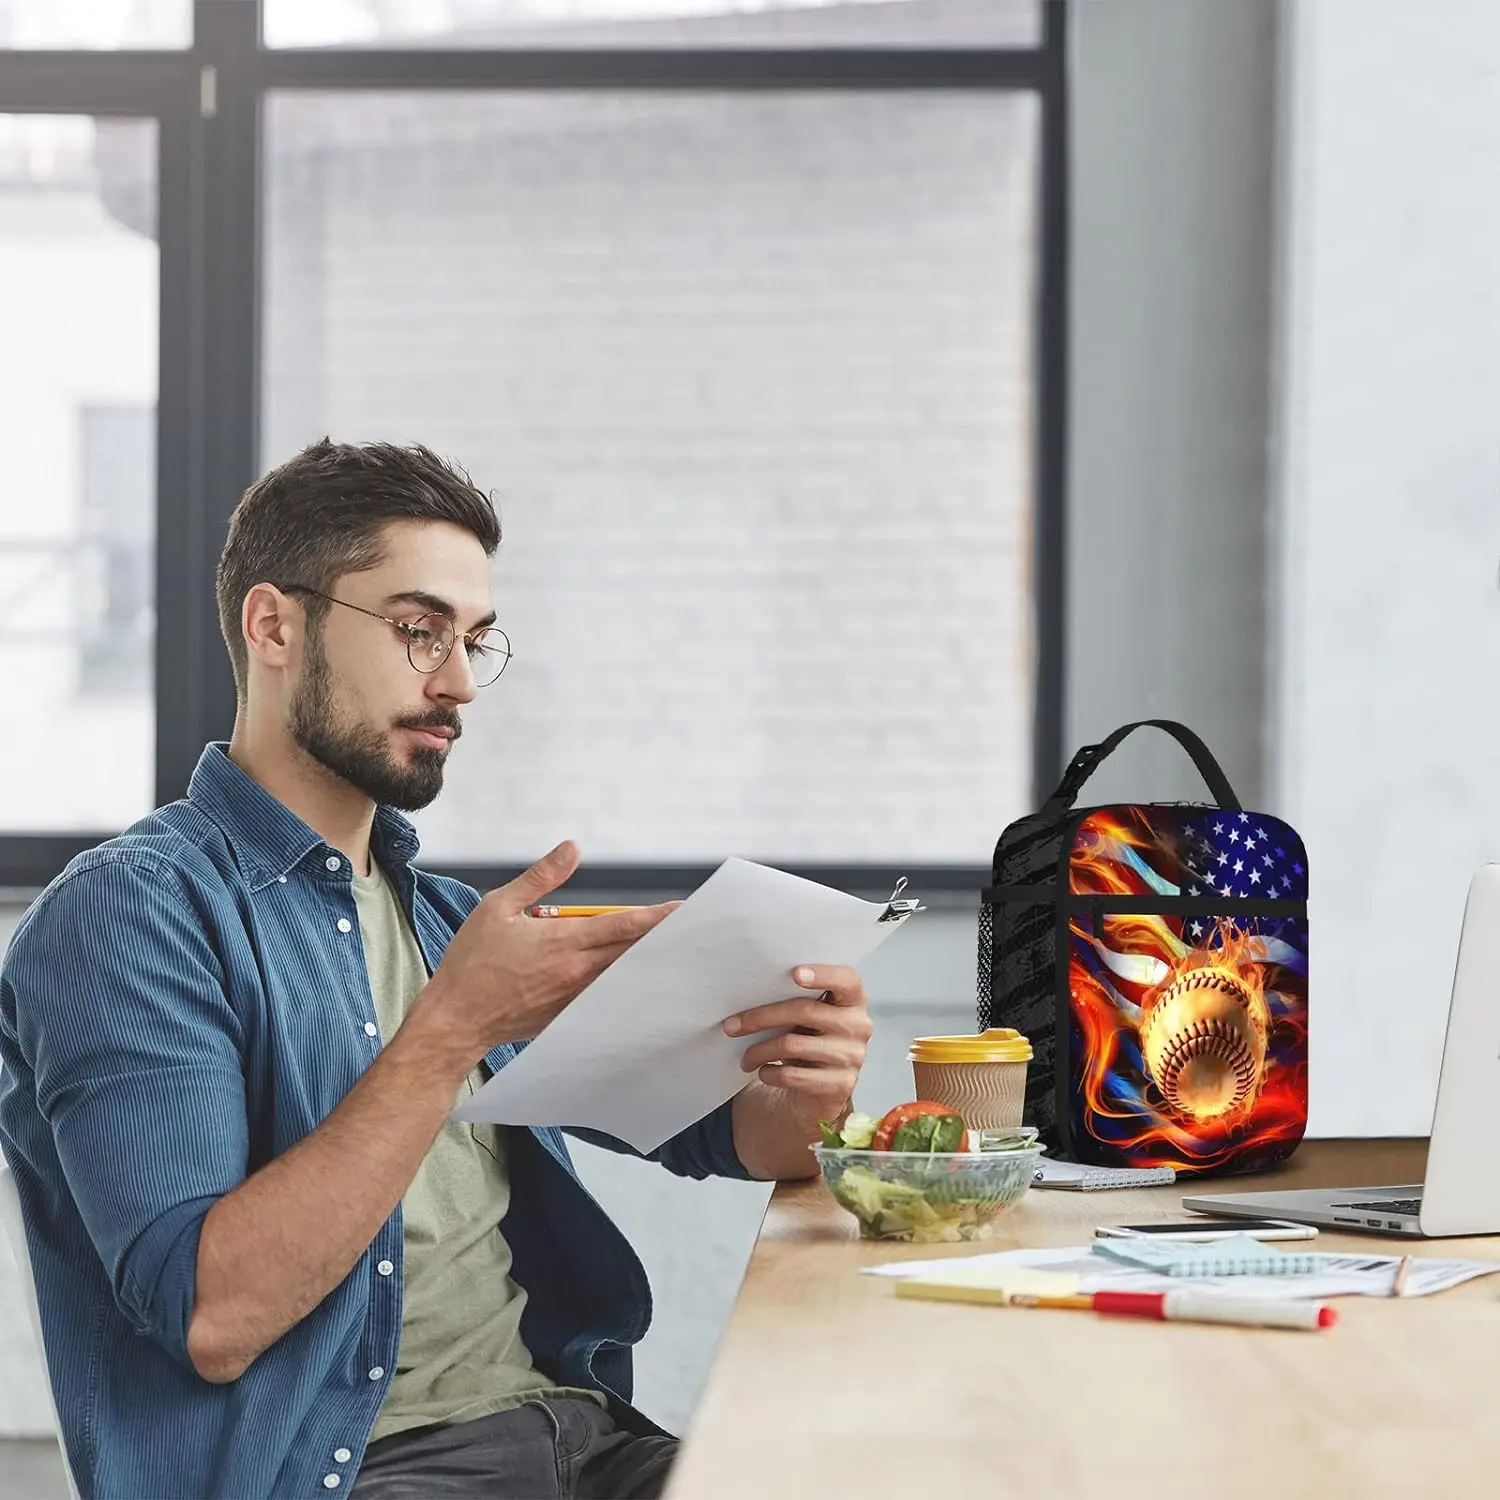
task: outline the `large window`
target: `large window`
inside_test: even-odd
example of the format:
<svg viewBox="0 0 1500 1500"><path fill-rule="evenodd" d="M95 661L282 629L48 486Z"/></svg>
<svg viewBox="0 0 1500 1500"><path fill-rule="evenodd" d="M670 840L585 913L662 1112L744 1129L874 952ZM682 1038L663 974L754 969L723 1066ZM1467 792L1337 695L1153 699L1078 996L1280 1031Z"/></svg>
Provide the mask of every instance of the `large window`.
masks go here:
<svg viewBox="0 0 1500 1500"><path fill-rule="evenodd" d="M446 794L421 821L428 855L470 863L523 861L569 832L597 859L675 863L712 861L727 852L798 861L976 864L1028 790L1032 693L1029 552L1035 109L1026 96L980 93L276 95L268 111L263 461L268 465L319 434L422 440L461 460L498 498L507 535L496 579L498 607L518 653L502 684L472 705Z"/></svg>
<svg viewBox="0 0 1500 1500"><path fill-rule="evenodd" d="M5 456L0 512L0 688L8 731L0 737L0 833L105 830L122 827L150 809L154 787L153 676L154 417L157 392L158 303L154 122L68 116L0 115L0 450Z"/></svg>
<svg viewBox="0 0 1500 1500"><path fill-rule="evenodd" d="M565 834L581 839L601 888L670 885L734 852L874 889L896 865L931 889L979 884L991 838L1059 770L1065 219L1062 0L419 0L0 0L0 433L8 460L0 497L0 671L10 731L0 749L0 887L40 885L72 854L183 791L204 740L228 736L235 706L213 598L213 571L234 502L258 474L312 438L422 440L462 463L497 497L505 529L494 585L517 658L503 680L472 706L446 795L420 818L428 862L488 883Z"/></svg>
<svg viewBox="0 0 1500 1500"><path fill-rule="evenodd" d="M79 49L102 50L133 48L177 48L189 46L192 30L192 0L0 0L0 48Z"/></svg>
<svg viewBox="0 0 1500 1500"><path fill-rule="evenodd" d="M272 47L339 46L653 46L694 45L1033 46L1040 40L1041 0L413 0L413 4L382 0L265 0L265 40Z"/></svg>

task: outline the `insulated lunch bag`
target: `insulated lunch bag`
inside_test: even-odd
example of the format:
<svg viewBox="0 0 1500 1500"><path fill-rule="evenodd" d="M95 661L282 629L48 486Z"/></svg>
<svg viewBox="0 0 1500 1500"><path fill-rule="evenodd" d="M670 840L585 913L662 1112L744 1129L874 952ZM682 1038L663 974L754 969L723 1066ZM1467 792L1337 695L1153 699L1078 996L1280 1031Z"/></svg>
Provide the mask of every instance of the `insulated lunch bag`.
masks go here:
<svg viewBox="0 0 1500 1500"><path fill-rule="evenodd" d="M994 849L993 884L982 893L979 924L978 1025L1015 1027L1031 1039L1034 1055L1027 1077L1027 1115L1053 1153L1090 1164L1133 1167L1168 1166L1190 1173L1254 1171L1287 1158L1302 1138L1307 1115L1307 858L1300 836L1279 818L1244 810L1204 742L1180 723L1150 720L1185 748L1211 791L1213 804L1119 804L1077 810L1073 804L1089 775L1139 724L1128 725L1076 754L1057 789L1040 810L1006 827Z"/></svg>

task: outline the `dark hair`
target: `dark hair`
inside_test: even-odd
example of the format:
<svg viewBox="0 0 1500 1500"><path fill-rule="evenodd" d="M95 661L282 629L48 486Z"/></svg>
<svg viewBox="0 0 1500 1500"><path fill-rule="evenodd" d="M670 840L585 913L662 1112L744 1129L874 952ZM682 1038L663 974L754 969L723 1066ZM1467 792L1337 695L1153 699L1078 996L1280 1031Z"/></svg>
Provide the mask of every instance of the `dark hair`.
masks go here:
<svg viewBox="0 0 1500 1500"><path fill-rule="evenodd" d="M239 703L245 702L248 684L248 656L241 628L242 604L249 590L259 583L297 584L329 593L340 576L377 567L383 561L382 530L395 520L446 521L471 531L492 557L502 536L494 505L460 466L442 459L423 445L333 443L327 436L275 468L247 490L233 512L215 578L220 625L231 658ZM330 610L327 602L309 594L305 598L310 625L316 628Z"/></svg>

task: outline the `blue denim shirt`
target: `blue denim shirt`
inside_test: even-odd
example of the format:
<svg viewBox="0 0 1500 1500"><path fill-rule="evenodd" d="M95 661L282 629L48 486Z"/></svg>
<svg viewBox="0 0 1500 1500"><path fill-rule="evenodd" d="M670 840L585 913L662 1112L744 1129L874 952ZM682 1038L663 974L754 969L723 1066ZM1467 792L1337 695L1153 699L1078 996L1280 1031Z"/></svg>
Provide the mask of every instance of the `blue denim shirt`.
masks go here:
<svg viewBox="0 0 1500 1500"><path fill-rule="evenodd" d="M50 1368L68 1458L83 1497L315 1497L351 1486L397 1362L403 1295L403 1227L399 1206L343 1281L232 1383L213 1385L194 1373L186 1348L202 1219L219 1198L316 1128L356 1083L379 1050L347 860L211 744L202 756L186 796L72 862L29 911L14 935L0 980L0 1141L20 1192ZM621 1423L638 1431L658 1430L631 1407L631 1346L646 1333L652 1306L646 1275L627 1242L578 1179L558 1129L513 1130L511 1207L504 1222L516 1281L530 1293L520 1329L537 1366L558 1383L605 1390ZM471 887L412 868L418 841L408 821L382 807L373 825L373 853L394 880L430 967L480 899ZM741 1176L727 1104L651 1154L682 1176ZM485 1059L499 1070L518 1049L502 1045ZM579 1132L620 1152L624 1142Z"/></svg>

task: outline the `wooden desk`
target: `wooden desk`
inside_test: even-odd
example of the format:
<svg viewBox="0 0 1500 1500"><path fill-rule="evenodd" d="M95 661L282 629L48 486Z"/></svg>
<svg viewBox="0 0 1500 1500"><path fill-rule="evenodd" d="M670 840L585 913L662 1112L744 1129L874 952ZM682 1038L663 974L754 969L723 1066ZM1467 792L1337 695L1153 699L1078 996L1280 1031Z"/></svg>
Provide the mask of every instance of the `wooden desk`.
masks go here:
<svg viewBox="0 0 1500 1500"><path fill-rule="evenodd" d="M859 1266L916 1256L1087 1242L1096 1224L1175 1216L1184 1187L1089 1194L1034 1190L998 1224L999 1237L979 1245L918 1247L859 1242L855 1223L817 1181L776 1189L727 1331L668 1489L669 1500L948 1500L1071 1500L1239 1500L1500 1497L1500 1277L1420 1300L1340 1298L1341 1324L1323 1335L1140 1322L1075 1313L896 1300L891 1281L854 1274ZM1421 1181L1425 1142L1311 1142L1278 1174L1214 1185L1229 1191ZM1316 1246L1500 1259L1500 1239L1402 1242L1323 1233Z"/></svg>

